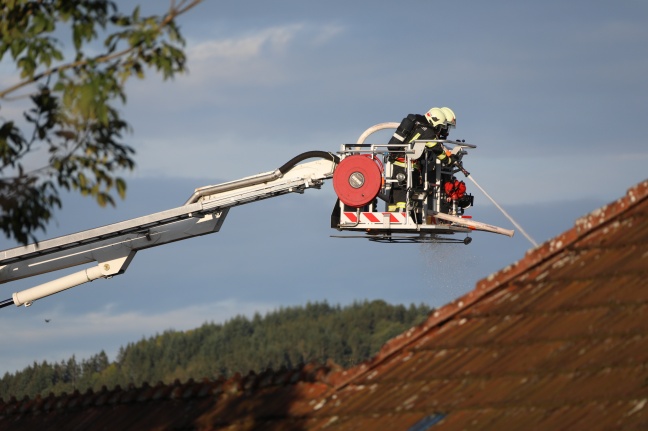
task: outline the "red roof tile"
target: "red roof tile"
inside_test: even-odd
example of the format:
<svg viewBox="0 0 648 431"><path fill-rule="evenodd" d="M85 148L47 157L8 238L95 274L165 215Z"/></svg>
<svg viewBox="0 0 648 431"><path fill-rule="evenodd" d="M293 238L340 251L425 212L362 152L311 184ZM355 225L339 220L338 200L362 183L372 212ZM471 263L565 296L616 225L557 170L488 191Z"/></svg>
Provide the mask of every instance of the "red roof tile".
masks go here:
<svg viewBox="0 0 648 431"><path fill-rule="evenodd" d="M0 403L0 429L95 429L99 425L110 429L291 430L422 430L581 429L648 429L648 180L630 189L625 197L578 220L573 228L527 253L522 260L480 281L473 291L432 313L426 322L389 341L375 358L351 369L332 372L330 368L310 365L298 371L234 377L226 381L207 381L81 394Z"/></svg>

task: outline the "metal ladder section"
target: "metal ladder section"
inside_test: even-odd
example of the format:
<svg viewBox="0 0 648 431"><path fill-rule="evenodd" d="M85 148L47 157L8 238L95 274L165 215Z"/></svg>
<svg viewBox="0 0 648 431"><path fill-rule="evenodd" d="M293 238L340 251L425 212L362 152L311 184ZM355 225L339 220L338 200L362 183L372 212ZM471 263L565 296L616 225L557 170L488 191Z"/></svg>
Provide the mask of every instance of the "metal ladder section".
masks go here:
<svg viewBox="0 0 648 431"><path fill-rule="evenodd" d="M336 156L331 155L331 160L322 159L299 164L305 157L297 157L277 170L217 185L198 188L183 206L128 220L20 247L0 251L0 284L97 261L96 266L14 294L12 298L0 302L0 308L13 304L29 306L35 300L98 278L107 278L125 272L136 252L140 250L219 231L231 207L290 193L301 193L308 188L320 188L324 181L332 177L338 160ZM307 154L312 157L330 153L312 152Z"/></svg>

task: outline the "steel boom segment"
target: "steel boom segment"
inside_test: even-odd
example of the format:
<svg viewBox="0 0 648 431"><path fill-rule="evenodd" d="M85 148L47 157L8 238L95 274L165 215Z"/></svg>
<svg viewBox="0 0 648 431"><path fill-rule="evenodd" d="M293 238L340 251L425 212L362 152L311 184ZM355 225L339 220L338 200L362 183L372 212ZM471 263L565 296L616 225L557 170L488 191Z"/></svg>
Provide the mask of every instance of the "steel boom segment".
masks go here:
<svg viewBox="0 0 648 431"><path fill-rule="evenodd" d="M338 158L331 154L331 160L319 160L298 164L291 162L276 170L213 186L208 186L197 189L184 206L44 241L39 243L0 251L0 284L94 262L98 265L16 293L10 299L0 302L0 308L13 304L27 306L36 300L96 279L109 277L124 273L137 251L219 231L231 207L290 193L301 193L308 188L320 188L325 179L331 178ZM311 153L304 153L304 157L299 156L292 161L315 156ZM313 152L320 156L329 153Z"/></svg>

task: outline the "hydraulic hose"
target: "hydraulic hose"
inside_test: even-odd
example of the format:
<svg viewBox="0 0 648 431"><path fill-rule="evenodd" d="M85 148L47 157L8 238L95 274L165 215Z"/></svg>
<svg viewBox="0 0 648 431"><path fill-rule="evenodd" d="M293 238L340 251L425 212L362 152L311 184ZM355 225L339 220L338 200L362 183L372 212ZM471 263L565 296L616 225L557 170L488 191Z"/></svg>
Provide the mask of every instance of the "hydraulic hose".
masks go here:
<svg viewBox="0 0 648 431"><path fill-rule="evenodd" d="M301 154L297 156L290 160L279 168L278 167L278 171L283 175L291 169L298 163L309 158L319 158L330 159L336 164L340 163L339 157L329 152L315 150L317 151L309 151Z"/></svg>

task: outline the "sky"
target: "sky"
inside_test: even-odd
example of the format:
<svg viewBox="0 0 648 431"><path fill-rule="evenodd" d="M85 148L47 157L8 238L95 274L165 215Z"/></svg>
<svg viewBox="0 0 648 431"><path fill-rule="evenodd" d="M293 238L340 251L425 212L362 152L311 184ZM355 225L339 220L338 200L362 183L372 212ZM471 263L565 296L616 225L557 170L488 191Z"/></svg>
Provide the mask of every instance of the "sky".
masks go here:
<svg viewBox="0 0 648 431"><path fill-rule="evenodd" d="M644 137L648 106L648 6L645 1L477 1L321 2L286 0L270 2L258 0L234 2L207 1L178 19L187 43L188 73L166 83L150 72L146 80L130 82L123 113L134 129L126 139L137 151L135 172L126 175L129 195L114 208L100 209L91 200L70 195L42 238L49 238L181 206L196 188L274 170L299 153L312 150L338 151L341 144L354 142L365 129L380 122L398 122L409 113L423 113L433 106L450 106L457 114L457 127L450 136L478 146L463 159L472 176L539 244L572 227L577 218L623 196L628 188L648 178L648 146ZM232 208L219 233L139 252L125 274L106 280L99 280L38 301L28 308L8 307L0 310L0 373L13 372L36 362L86 358L103 350L114 360L119 347L170 329L187 330L208 322L221 323L239 314L248 316L315 301L346 305L356 301L380 299L396 304L424 303L437 308L473 289L476 282L520 259L533 245L519 232L512 238L476 232L470 245L378 244L360 239L336 239L328 224L336 193L329 182L322 188ZM468 191L475 195L475 206L467 211L477 220L507 228L515 228L468 179ZM69 272L0 285L0 299ZM0 60L0 88L17 80L13 65ZM145 12L162 13L164 2L149 2ZM386 143L387 132L372 135L369 143ZM20 114L3 103L2 117ZM16 245L1 238L0 250Z"/></svg>

